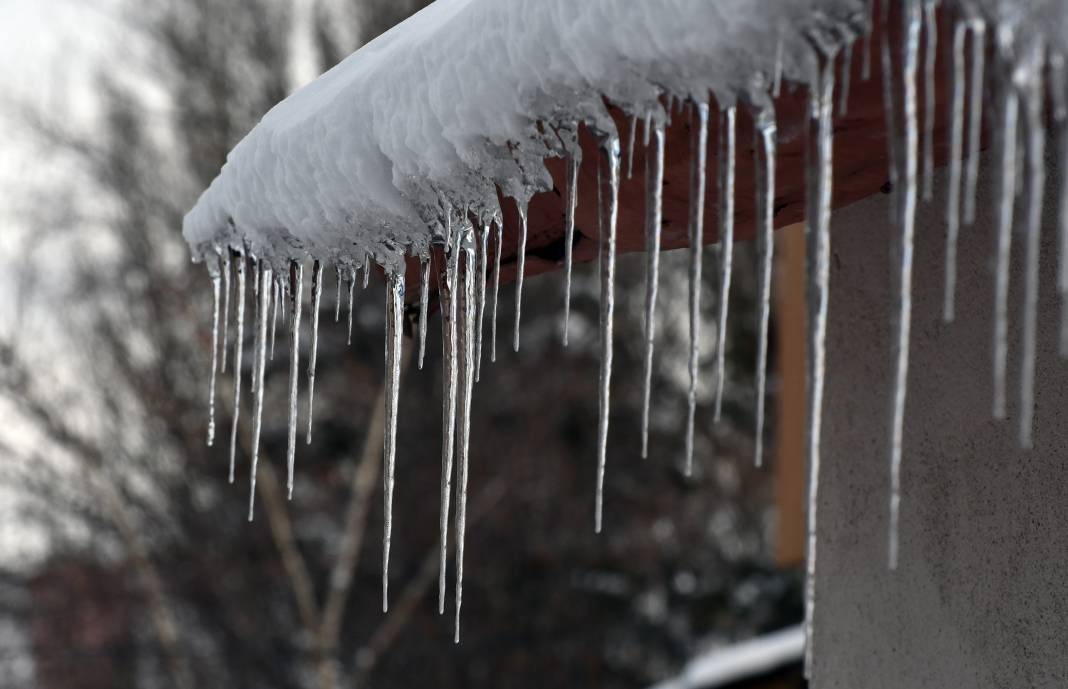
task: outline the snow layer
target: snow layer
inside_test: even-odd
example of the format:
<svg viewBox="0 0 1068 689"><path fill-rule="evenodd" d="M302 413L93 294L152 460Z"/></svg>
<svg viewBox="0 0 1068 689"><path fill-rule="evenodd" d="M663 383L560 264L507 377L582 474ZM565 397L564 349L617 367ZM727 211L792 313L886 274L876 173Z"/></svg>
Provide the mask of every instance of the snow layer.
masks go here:
<svg viewBox="0 0 1068 689"><path fill-rule="evenodd" d="M467 207L485 217L499 214L495 184L507 195L522 199L552 186L543 159L564 154L578 119L606 135L616 133L602 97L634 114L662 118L661 94L705 101L710 90L724 107L738 97L758 104L766 99L780 53L785 78L809 83L815 76L816 60L808 35L847 40L859 33L867 19L864 0L781 0L769 4L746 0L588 0L440 0L383 35L272 109L230 155L221 173L184 220L184 235L198 258L225 245L265 257L279 268L286 259L317 258L355 264L369 251L380 264L395 263L405 251L421 254L435 235L443 240L442 206Z"/></svg>

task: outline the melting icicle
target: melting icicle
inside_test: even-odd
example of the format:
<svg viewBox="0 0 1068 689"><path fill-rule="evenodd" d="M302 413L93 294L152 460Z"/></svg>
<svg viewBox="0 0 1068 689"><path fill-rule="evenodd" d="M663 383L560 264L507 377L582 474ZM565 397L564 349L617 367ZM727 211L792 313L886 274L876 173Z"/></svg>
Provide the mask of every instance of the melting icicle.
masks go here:
<svg viewBox="0 0 1068 689"><path fill-rule="evenodd" d="M418 332L419 332L419 345L418 368L422 371L424 360L426 339L427 323L427 318L429 295L429 285L431 262L430 254L420 257L420 279L421 283L420 292L420 302Z"/></svg>
<svg viewBox="0 0 1068 689"><path fill-rule="evenodd" d="M393 498L399 392L401 368L400 362L402 354L402 324L405 288L403 272L391 268L387 275L386 306L386 345L385 424L383 442L384 531L383 536L383 560L382 583L383 612L388 612L388 591L390 544L392 525L392 502Z"/></svg>
<svg viewBox="0 0 1068 689"><path fill-rule="evenodd" d="M628 139L627 152L627 179L632 178L633 158L638 120L637 113L631 115Z"/></svg>
<svg viewBox="0 0 1068 689"><path fill-rule="evenodd" d="M567 177L565 231L565 290L563 324L563 344L566 348L568 341L568 331L570 308L573 259L573 248L575 224L575 214L577 202L577 195L579 164L578 153L568 153L567 160Z"/></svg>
<svg viewBox="0 0 1068 689"><path fill-rule="evenodd" d="M454 239L450 220L447 213L446 227L449 244L447 248L445 269L438 274L438 292L441 311L443 356L442 371L443 375L442 438L439 532L439 615L444 613L448 523L450 504L456 417L457 359L457 326L456 319L458 306L456 293L459 252L458 240Z"/></svg>
<svg viewBox="0 0 1068 689"><path fill-rule="evenodd" d="M526 201L517 201L517 205L520 223L520 227L517 250L517 262L515 312L513 339L513 345L514 351L518 352L520 344L520 319L525 266L525 258L528 224Z"/></svg>
<svg viewBox="0 0 1068 689"><path fill-rule="evenodd" d="M693 124L691 144L691 156L689 218L690 259L689 274L689 311L690 327L689 350L689 371L688 410L685 443L685 475L690 476L692 472L699 357L700 305L703 239L703 222L705 201L708 115L709 108L707 103L700 103L696 112L696 120Z"/></svg>
<svg viewBox="0 0 1068 689"><path fill-rule="evenodd" d="M947 226L945 266L945 290L943 308L943 320L948 323L954 320L957 250L960 221L961 172L962 166L963 144L965 42L967 26L962 20L955 24L952 53L952 93L948 120L950 125L949 187L947 195L946 220Z"/></svg>
<svg viewBox="0 0 1068 689"><path fill-rule="evenodd" d="M817 518L823 400L826 352L825 345L829 291L830 223L832 184L834 61L833 50L822 55L819 78L810 95L810 114L808 140L806 144L806 254L807 376L807 455L808 463L806 572L805 583L805 675L810 678L813 653L813 620L815 605L815 581L817 549Z"/></svg>
<svg viewBox="0 0 1068 689"><path fill-rule="evenodd" d="M274 280L271 286L272 294L272 314L270 338L270 360L273 361L275 348L276 332L278 323L279 303L281 300L281 288L278 281Z"/></svg>
<svg viewBox="0 0 1068 689"><path fill-rule="evenodd" d="M455 619L454 642L459 644L460 634L460 615L462 600L463 572L467 497L471 400L474 376L474 328L475 324L474 283L474 264L475 257L469 230L460 251L457 293L454 301L458 302L459 350L458 370L460 387L457 438L456 515L456 548Z"/></svg>
<svg viewBox="0 0 1068 689"><path fill-rule="evenodd" d="M501 266L503 229L503 223L495 221L496 225L495 248L494 280L493 291L493 302L491 322L491 362L495 362L496 358L496 348L497 316Z"/></svg>
<svg viewBox="0 0 1068 689"><path fill-rule="evenodd" d="M1025 261L1025 291L1022 324L1022 341L1019 410L1019 443L1022 448L1029 450L1032 446L1036 336L1038 300L1041 216L1045 183L1044 157L1045 151L1043 68L1044 45L1041 39L1033 38L1025 64L1018 74L1022 82L1019 87L1023 95L1027 170L1026 184L1027 194Z"/></svg>
<svg viewBox="0 0 1068 689"><path fill-rule="evenodd" d="M933 152L935 115L935 71L938 30L935 11L939 0L923 0L923 27L925 44L924 81L925 94L924 99L923 152L923 201L930 201L933 196L933 182L934 156Z"/></svg>
<svg viewBox="0 0 1068 689"><path fill-rule="evenodd" d="M754 462L757 467L762 466L768 342L774 247L774 207L776 144L777 129L774 110L770 108L756 116L754 162L756 195L758 269L759 273L757 331L756 391Z"/></svg>
<svg viewBox="0 0 1068 689"><path fill-rule="evenodd" d="M997 419L1004 419L1006 414L1006 386L1009 278L1013 209L1016 192L1016 156L1018 109L1018 96L1007 80L999 86L1001 128L999 134L1001 165L996 253L993 352L993 416ZM999 52L1007 61L1012 51L1012 30L999 26L997 34Z"/></svg>
<svg viewBox="0 0 1068 689"><path fill-rule="evenodd" d="M662 194L664 171L665 135L663 122L656 122L653 140L654 150L646 154L646 205L645 209L646 267L645 331L644 356L644 379L641 434L642 438L641 456L646 459L648 452L649 421L655 332L655 309L657 296L662 217Z"/></svg>
<svg viewBox="0 0 1068 689"><path fill-rule="evenodd" d="M972 38L971 66L969 78L968 133L968 151L965 167L965 183L963 201L963 222L968 225L974 223L980 149L981 145L985 46L986 23L976 17L971 17L969 23Z"/></svg>
<svg viewBox="0 0 1068 689"><path fill-rule="evenodd" d="M308 390L309 394L308 405L306 443L310 445L312 441L314 398L319 322L319 316L323 278L323 265L317 260L313 262L311 315L312 327L311 346L308 369Z"/></svg>
<svg viewBox="0 0 1068 689"><path fill-rule="evenodd" d="M219 331L221 278L215 271L211 276L213 295L212 322L212 358L209 391L209 414L206 445L210 447L214 444L215 428L215 396L218 365Z"/></svg>
<svg viewBox="0 0 1068 689"><path fill-rule="evenodd" d="M729 106L722 111L720 117L718 152L719 178L719 237L721 264L717 337L715 402L714 407L714 421L718 423L721 417L726 368L725 363L726 337L733 257L735 169L736 159L736 106Z"/></svg>
<svg viewBox="0 0 1068 689"><path fill-rule="evenodd" d="M602 145L598 168L599 172L598 190L599 194L600 242L599 262L600 266L600 344L598 458L595 503L595 532L600 533L602 525L604 475L605 471L609 418L609 398L612 369L614 293L616 249L616 230L618 214L618 199L620 175L620 148L618 136L612 135Z"/></svg>
<svg viewBox="0 0 1068 689"><path fill-rule="evenodd" d="M898 260L896 314L894 321L893 359L894 369L890 446L890 467L891 485L889 511L888 567L896 569L898 558L898 534L900 499L900 479L910 340L913 252L917 195L917 175L919 148L919 136L917 90L920 32L922 23L919 0L908 0L904 6L905 38L903 48L903 188L900 197L901 202L900 219L901 226L900 243L896 248L896 256Z"/></svg>
<svg viewBox="0 0 1068 689"><path fill-rule="evenodd" d="M488 223L484 223L478 236L477 255L476 304L476 314L474 374L475 383L479 381L482 355L483 319L486 297L486 285L488 273L488 241L490 228Z"/></svg>
<svg viewBox="0 0 1068 689"><path fill-rule="evenodd" d="M231 289L231 265L233 262L233 253L228 251L226 256L221 259L222 271L223 308L222 323L223 329L221 346L221 359L220 372L225 373L227 366L227 347L229 340L228 336Z"/></svg>
<svg viewBox="0 0 1068 689"><path fill-rule="evenodd" d="M252 374L256 380L252 440L252 453L248 521L253 522L258 459L261 436L264 396L264 381L268 332L269 310L272 288L272 269L266 265L266 261L260 260L260 281L258 317L255 344L257 350L256 367Z"/></svg>
<svg viewBox="0 0 1068 689"><path fill-rule="evenodd" d="M353 315L355 296L356 269L351 267L350 272L348 286L348 302L347 325L347 346L351 346L352 338Z"/></svg>
<svg viewBox="0 0 1068 689"><path fill-rule="evenodd" d="M291 500L293 491L296 442L299 381L299 344L302 303L303 267L301 263L294 261L290 265L290 284L289 288L292 312L289 324L290 330L290 368L289 391L288 440L287 447L287 495Z"/></svg>
<svg viewBox="0 0 1068 689"><path fill-rule="evenodd" d="M235 461L240 409L242 363L242 349L244 332L245 299L246 283L246 261L244 255L239 255L234 258L237 277L237 304L236 337L234 345L234 398L231 434L229 472L229 482L234 483Z"/></svg>

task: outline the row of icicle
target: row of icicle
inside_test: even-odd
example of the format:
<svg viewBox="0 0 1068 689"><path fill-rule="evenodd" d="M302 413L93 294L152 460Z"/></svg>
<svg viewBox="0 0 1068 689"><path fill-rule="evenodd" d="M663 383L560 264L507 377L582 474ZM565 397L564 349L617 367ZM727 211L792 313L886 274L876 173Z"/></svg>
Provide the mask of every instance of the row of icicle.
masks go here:
<svg viewBox="0 0 1068 689"><path fill-rule="evenodd" d="M1006 403L1008 273L1016 179L1018 122L1024 127L1025 261L1019 440L1022 447L1031 447L1040 214L1044 189L1044 70L1048 67L1053 119L1060 128L1068 115L1064 61L1033 35L1026 46L1017 46L1011 26L994 31L998 156L1001 168L997 231L994 320L993 415L1004 419ZM908 369L914 227L919 198L932 199L937 0L903 0L899 89L896 84L888 2L882 3L881 62L893 216L901 229L893 248L896 295L893 324L893 376L889 452L890 480L888 564L897 567L903 427ZM473 221L468 213L444 207L444 268L437 276L443 338L443 426L440 522L439 613L444 613L448 523L454 489L456 546L455 639L459 639L472 389L480 376L484 314L487 302L491 234L494 240L490 357L495 362L502 237L500 222ZM811 669L815 592L817 516L828 303L836 66L841 64L838 110L845 113L855 35L845 26L839 34L809 36L819 64L819 75L810 87L806 153L807 464L808 468L806 584L805 588L806 674ZM236 275L235 391L229 474L232 483L241 391L246 271L252 269L256 309L251 390L254 396L249 520L252 516L262 412L265 361L273 356L278 312L290 335L287 489L292 496L296 437L303 266L291 261L286 276L240 251L227 251L212 268L214 317L208 444L213 444L216 371L226 372L231 285ZM949 139L949 189L947 193L944 320L953 321L958 229L974 221L982 119L986 22L977 12L966 10L954 19L950 66ZM594 530L601 531L612 365L616 232L622 153L618 134L602 135L597 166L599 221L600 332L599 411ZM758 286L754 462L761 465L773 253L776 141L776 120L773 106L753 107ZM689 208L689 385L684 472L691 473L696 404L709 102L686 101L691 133ZM646 152L646 269L641 454L647 456L659 261L666 122L649 112L643 124ZM733 247L736 105L719 109L717 170L719 267L714 419L720 419L725 376L725 348ZM403 272L386 270L386 360L384 458L383 610L388 607L388 575L405 283ZM566 164L565 265L566 277L562 337L567 346L579 156L574 146ZM310 444L323 265L315 260L312 271L307 440ZM1058 291L1063 300L1061 353L1068 356L1068 212L1062 210ZM526 202L520 200L513 347L518 352L527 222ZM424 361L431 266L430 255L420 256L419 368ZM349 342L357 267L337 267L336 322L340 316L343 282L347 282ZM873 48L870 31L863 34L861 78L869 78ZM625 173L630 176L638 117L631 117ZM772 96L779 95L781 64L768 81ZM922 64L924 93L922 117L919 109L918 75ZM366 288L372 262L369 255L359 268ZM668 98L667 116L674 111L675 98ZM1060 195L1068 199L1068 174ZM1060 157L1068 161L1067 136Z"/></svg>

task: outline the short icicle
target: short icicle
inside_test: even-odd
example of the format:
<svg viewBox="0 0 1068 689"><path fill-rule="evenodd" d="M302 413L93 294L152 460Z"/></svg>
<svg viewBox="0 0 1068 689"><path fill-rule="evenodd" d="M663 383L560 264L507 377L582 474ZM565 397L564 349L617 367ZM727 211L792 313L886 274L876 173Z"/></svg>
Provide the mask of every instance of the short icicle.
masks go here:
<svg viewBox="0 0 1068 689"><path fill-rule="evenodd" d="M475 265L475 252L470 230L467 230L460 251L455 299L458 307L459 352L458 367L459 397L457 439L456 512L455 530L456 534L455 616L454 643L460 643L460 617L462 601L464 553L466 520L471 405L474 376L474 355L475 297L474 293Z"/></svg>
<svg viewBox="0 0 1068 689"><path fill-rule="evenodd" d="M431 263L431 258L428 253L420 258L420 297L418 330L419 338L418 365L419 370L422 370L424 362L426 340L429 294L429 286Z"/></svg>
<svg viewBox="0 0 1068 689"><path fill-rule="evenodd" d="M805 677L811 678L813 651L813 623L816 599L815 583L817 550L817 527L823 397L824 392L830 268L830 217L832 190L834 59L833 49L828 49L820 56L821 64L818 80L810 92L810 113L808 138L806 146L806 303L807 331L806 353L807 361L807 456L808 460L805 595Z"/></svg>
<svg viewBox="0 0 1068 689"><path fill-rule="evenodd" d="M206 444L209 448L214 445L215 429L215 404L216 384L218 367L219 331L221 284L221 277L219 272L212 272L211 277L213 295L212 318L212 345L211 368L209 388L208 423Z"/></svg>
<svg viewBox="0 0 1068 689"><path fill-rule="evenodd" d="M965 166L963 204L962 211L964 224L969 225L974 224L982 130L983 90L985 63L985 47L986 25L982 19L973 16L968 19L971 36L971 56L968 89L969 93L968 114L968 150Z"/></svg>
<svg viewBox="0 0 1068 689"><path fill-rule="evenodd" d="M494 275L493 294L493 302L491 318L491 362L496 362L497 320L502 252L503 223L499 221L495 221L496 226L495 243Z"/></svg>
<svg viewBox="0 0 1068 689"><path fill-rule="evenodd" d="M890 482L888 553L888 565L891 570L897 568L900 503L900 480L903 446L903 433L906 402L912 308L912 275L916 211L918 194L917 183L919 140L917 78L919 58L920 33L922 22L920 0L906 0L903 8L904 36L903 47L903 101L902 190L900 196L900 234L895 256L897 260L895 316L893 322L892 356L894 368L889 450Z"/></svg>
<svg viewBox="0 0 1068 689"><path fill-rule="evenodd" d="M272 362L274 358L276 335L278 321L279 307L279 303L282 299L280 284L276 278L272 283L271 287L272 293L271 297L272 307L272 313L270 329L270 359Z"/></svg>
<svg viewBox="0 0 1068 689"><path fill-rule="evenodd" d="M272 292L272 270L262 259L259 263L260 281L259 304L255 345L257 349L256 367L252 374L256 379L252 439L252 454L250 476L250 489L248 515L248 522L253 521L257 472L260 443L262 434L262 423L264 399L264 380L267 349L269 312Z"/></svg>
<svg viewBox="0 0 1068 689"><path fill-rule="evenodd" d="M486 286L488 274L488 242L490 230L489 222L483 223L477 238L477 270L475 287L476 321L475 333L474 376L475 383L479 381L482 355L483 326L486 297Z"/></svg>
<svg viewBox="0 0 1068 689"><path fill-rule="evenodd" d="M964 121L964 93L965 43L967 24L958 20L954 30L952 53L952 92L948 119L950 126L949 187L947 194L946 219L947 225L944 280L943 320L948 323L953 321L955 316L955 299L957 264L957 246L959 234Z"/></svg>
<svg viewBox="0 0 1068 689"><path fill-rule="evenodd" d="M237 280L236 330L235 334L233 370L234 374L234 398L230 450L229 475L228 479L230 483L234 483L236 447L239 424L242 368L242 356L244 329L246 278L246 259L243 254L239 254L234 258Z"/></svg>
<svg viewBox="0 0 1068 689"><path fill-rule="evenodd" d="M573 262L573 250L578 181L579 164L578 151L567 154L567 178L565 224L565 284L564 307L562 330L563 346L568 346L568 338Z"/></svg>
<svg viewBox="0 0 1068 689"><path fill-rule="evenodd" d="M774 211L776 148L777 127L773 106L769 105L766 110L756 115L754 151L754 161L756 196L758 269L759 273L757 308L757 349L755 382L756 392L754 464L758 467L762 466L768 347L772 279L774 260Z"/></svg>
<svg viewBox="0 0 1068 689"><path fill-rule="evenodd" d="M287 497L292 500L294 475L298 410L300 329L302 306L303 266L299 261L291 261L289 273L289 290L291 311L289 323L290 333L290 367L288 405L287 476Z"/></svg>
<svg viewBox="0 0 1068 689"><path fill-rule="evenodd" d="M612 372L614 296L616 250L616 230L618 215L618 200L620 176L620 146L618 136L613 133L602 144L599 159L599 199L600 234L599 241L600 300L600 346L598 452L595 503L595 533L601 533L603 510L603 493L609 424L610 386Z"/></svg>
<svg viewBox="0 0 1068 689"><path fill-rule="evenodd" d="M651 143L654 148L646 153L646 199L645 203L646 275L644 367L641 435L642 439L641 458L647 458L655 331L655 315L659 278L659 262L662 222L662 195L664 171L665 137L664 125L660 120L653 124L654 130Z"/></svg>
<svg viewBox="0 0 1068 689"><path fill-rule="evenodd" d="M457 325L456 321L458 305L456 293L459 252L458 243L453 237L451 221L446 224L448 239L445 270L438 272L438 291L442 324L443 361L442 366L443 384L440 500L439 531L439 615L444 613L446 582L448 521L450 506L455 440L457 381Z"/></svg>
<svg viewBox="0 0 1068 689"><path fill-rule="evenodd" d="M513 349L518 353L520 344L520 328L522 297L525 267L525 256L527 240L528 223L527 212L527 202L517 200L517 208L520 222L517 250L517 261L515 311L513 338Z"/></svg>
<svg viewBox="0 0 1068 689"><path fill-rule="evenodd" d="M632 177L633 165L633 158L638 121L638 115L635 113L630 116L629 131L627 149L627 171L626 175L628 180Z"/></svg>
<svg viewBox="0 0 1068 689"><path fill-rule="evenodd" d="M323 267L320 261L316 260L313 264L311 310L312 331L311 336L311 344L308 368L308 405L306 443L310 445L312 438L315 381L317 358L320 307L323 282Z"/></svg>
<svg viewBox="0 0 1068 689"><path fill-rule="evenodd" d="M353 314L355 298L356 269L351 267L350 272L348 286L348 302L347 325L347 338L346 345L350 347L352 342L353 320Z"/></svg>
<svg viewBox="0 0 1068 689"><path fill-rule="evenodd" d="M342 304L342 272L340 264L335 266L336 282L335 309L335 322L339 324Z"/></svg>
<svg viewBox="0 0 1068 689"><path fill-rule="evenodd" d="M714 405L714 422L719 422L721 418L726 371L725 361L729 302L733 266L734 206L736 142L736 107L731 105L720 112L718 154L717 160L719 173L718 189L719 195L719 218L718 237L721 257L716 359L716 379Z"/></svg>
<svg viewBox="0 0 1068 689"><path fill-rule="evenodd" d="M372 256L369 252L365 252L363 267L363 276L362 287L365 291L368 287L372 263Z"/></svg>
<svg viewBox="0 0 1068 689"><path fill-rule="evenodd" d="M403 272L395 268L387 271L386 308L386 337L385 425L383 439L383 478L384 498L382 594L383 613L388 612L388 594L390 543L392 526L392 503L393 499L399 393L401 368L404 298L405 289Z"/></svg>
<svg viewBox="0 0 1068 689"><path fill-rule="evenodd" d="M699 360L700 318L700 300L702 280L703 229L706 180L707 138L709 107L705 101L696 107L691 135L691 156L689 199L689 230L690 252L689 279L689 355L688 364L689 374L688 407L685 441L685 461L684 470L686 477L692 474Z"/></svg>

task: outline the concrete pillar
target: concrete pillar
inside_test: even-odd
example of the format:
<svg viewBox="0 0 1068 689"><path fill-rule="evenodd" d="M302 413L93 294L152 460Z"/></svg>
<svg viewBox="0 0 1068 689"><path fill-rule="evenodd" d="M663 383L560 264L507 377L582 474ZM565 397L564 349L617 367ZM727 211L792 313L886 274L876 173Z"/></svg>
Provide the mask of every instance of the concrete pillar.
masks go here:
<svg viewBox="0 0 1068 689"><path fill-rule="evenodd" d="M889 483L888 452L891 364L891 270L888 241L897 228L888 221L889 196L880 195L834 213L832 234L832 270L823 456L820 496L814 686L822 688L1068 687L1068 363L1057 357L1057 203L1048 201L1044 210L1034 450L1017 449L1017 425L1023 244L1019 226L1013 240L1009 369L1009 420L996 422L991 416L991 368L995 171L988 163L982 171L977 225L961 230L956 322L942 323L945 173L940 175L933 204L921 203L917 229L911 358L905 431L900 565L893 573L886 566ZM1057 184L1056 171L1050 170L1049 198Z"/></svg>

